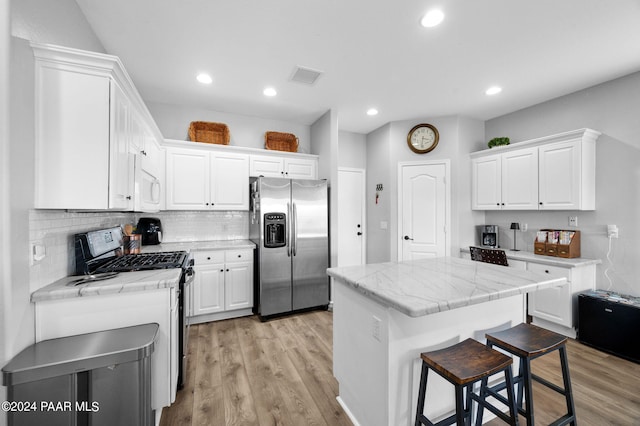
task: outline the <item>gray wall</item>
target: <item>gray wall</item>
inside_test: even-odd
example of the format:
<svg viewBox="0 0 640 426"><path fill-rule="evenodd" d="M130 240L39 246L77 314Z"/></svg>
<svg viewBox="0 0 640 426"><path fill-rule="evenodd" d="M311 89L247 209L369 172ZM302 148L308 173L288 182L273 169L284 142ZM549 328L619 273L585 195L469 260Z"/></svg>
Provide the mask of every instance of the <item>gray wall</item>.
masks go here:
<svg viewBox="0 0 640 426"><path fill-rule="evenodd" d="M344 167L366 169L366 135L352 132L340 131L339 134L339 148L338 167Z"/></svg>
<svg viewBox="0 0 640 426"><path fill-rule="evenodd" d="M602 259L603 263L598 268L597 286L635 295L640 295L640 228L638 224L640 211L640 72L630 75L491 120L486 122L486 140L499 136L508 136L513 141L520 141L575 129L588 127L603 132L596 143L596 211L558 212L486 212L486 223L501 225L503 246L512 247L513 232L505 229L510 222L528 223L529 231L518 235L518 245L532 251L535 230L542 228L559 228L568 227L568 215L578 215L578 227L582 236L581 250L582 257ZM610 257L611 261L607 259L609 241L606 234L607 224L616 224L619 229L619 239L612 240ZM611 284L603 273L608 267Z"/></svg>
<svg viewBox="0 0 640 426"><path fill-rule="evenodd" d="M298 152L305 153L311 153L310 140L310 126L281 121L221 112L183 106L179 106L160 103L148 102L146 104L164 137L168 139L188 140L188 129L191 121L206 121L226 123L230 131L230 145L263 149L265 144L264 136L266 131L275 131L295 134L299 140Z"/></svg>
<svg viewBox="0 0 640 426"><path fill-rule="evenodd" d="M0 228L3 232L0 232L0 365L4 365L13 354L13 345L8 341L10 328L9 319L12 312L10 299L11 287L12 252L10 248L11 239L10 234L6 231L10 226L10 195L9 191L10 185L9 173L10 161L10 136L9 132L10 114L10 105L9 94L10 82L9 78L10 70L10 12L8 0L0 0ZM0 401L6 401L6 387L0 387ZM5 425L7 420L6 414L0 412L0 425Z"/></svg>
<svg viewBox="0 0 640 426"><path fill-rule="evenodd" d="M368 229L367 258L370 263L382 261L396 260L398 256L398 186L398 163L440 160L445 159L450 161L450 176L451 205L449 230L450 234L450 254L459 254L460 242L472 241L475 223L482 223L483 215L476 213L470 214L470 166L469 153L478 149L484 138L484 126L482 121L456 116L449 116L398 121L390 123L367 135L367 225ZM438 146L428 154L416 154L407 147L407 135L411 128L420 123L431 123L438 129L440 136ZM376 205L375 203L375 189L377 183L381 183L385 186ZM388 223L388 229L382 229L380 225L383 221Z"/></svg>

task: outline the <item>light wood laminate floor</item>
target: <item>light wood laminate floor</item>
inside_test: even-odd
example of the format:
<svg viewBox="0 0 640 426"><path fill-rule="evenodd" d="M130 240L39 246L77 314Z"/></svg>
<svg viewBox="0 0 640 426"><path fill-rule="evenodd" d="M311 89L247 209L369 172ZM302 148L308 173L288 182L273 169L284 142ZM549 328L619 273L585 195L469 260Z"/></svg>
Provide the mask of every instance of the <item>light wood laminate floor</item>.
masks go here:
<svg viewBox="0 0 640 426"><path fill-rule="evenodd" d="M340 426L352 424L335 399L338 392L338 385L332 374L332 313L324 311L318 311L261 322L255 316L195 325L190 328L188 376L185 388L178 392L175 403L162 411L161 426L187 425L209 425L216 426L239 425L289 425L293 426L314 425ZM598 426L611 425L640 426L640 365L604 353L571 340L567 346L577 415L579 424ZM537 425L546 425L562 414L563 399L553 392L541 386L533 386ZM533 361L534 372L561 385L558 355L554 353ZM489 425L504 425L500 420L492 420ZM522 426L527 423L521 418Z"/></svg>

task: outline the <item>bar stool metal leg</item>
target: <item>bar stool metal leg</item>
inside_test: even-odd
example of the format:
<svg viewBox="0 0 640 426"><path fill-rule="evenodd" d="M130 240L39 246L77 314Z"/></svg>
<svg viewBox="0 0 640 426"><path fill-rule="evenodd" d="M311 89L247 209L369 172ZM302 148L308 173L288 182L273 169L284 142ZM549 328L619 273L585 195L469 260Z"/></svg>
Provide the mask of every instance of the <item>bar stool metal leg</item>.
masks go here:
<svg viewBox="0 0 640 426"><path fill-rule="evenodd" d="M415 426L420 426L424 423L422 419L423 415L425 401L426 387L427 380L429 367L423 361L422 365L421 376L419 388L418 403L416 415Z"/></svg>

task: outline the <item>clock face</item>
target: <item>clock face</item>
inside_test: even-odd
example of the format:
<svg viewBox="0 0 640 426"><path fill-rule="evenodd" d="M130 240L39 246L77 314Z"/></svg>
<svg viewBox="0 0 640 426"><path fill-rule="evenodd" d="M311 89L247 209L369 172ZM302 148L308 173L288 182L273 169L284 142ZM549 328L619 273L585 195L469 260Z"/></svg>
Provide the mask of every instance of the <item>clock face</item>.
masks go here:
<svg viewBox="0 0 640 426"><path fill-rule="evenodd" d="M435 148L439 139L439 135L438 131L434 126L427 124L419 124L412 129L409 133L407 139L408 144L411 150L417 153L425 153L429 152Z"/></svg>

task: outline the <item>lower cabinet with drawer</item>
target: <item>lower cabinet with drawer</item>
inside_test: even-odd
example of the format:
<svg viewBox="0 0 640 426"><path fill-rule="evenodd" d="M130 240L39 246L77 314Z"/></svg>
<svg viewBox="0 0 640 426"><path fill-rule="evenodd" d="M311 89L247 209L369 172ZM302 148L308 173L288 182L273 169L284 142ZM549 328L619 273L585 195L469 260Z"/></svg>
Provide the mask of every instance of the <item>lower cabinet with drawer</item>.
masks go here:
<svg viewBox="0 0 640 426"><path fill-rule="evenodd" d="M226 250L196 251L192 254L194 261L195 279L193 284L191 313L189 323L192 324L243 316L252 314L253 302L253 249L240 249L238 250Z"/></svg>
<svg viewBox="0 0 640 426"><path fill-rule="evenodd" d="M536 271L558 277L564 277L568 280L566 285L532 292L528 293L528 313L532 318L532 323L562 334L572 338L576 338L576 329L578 325L578 295L587 290L595 289L595 265L589 265L569 267L554 266L538 263L528 262L527 269L531 271Z"/></svg>

